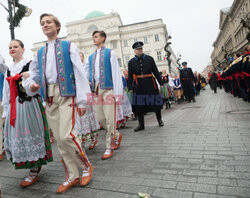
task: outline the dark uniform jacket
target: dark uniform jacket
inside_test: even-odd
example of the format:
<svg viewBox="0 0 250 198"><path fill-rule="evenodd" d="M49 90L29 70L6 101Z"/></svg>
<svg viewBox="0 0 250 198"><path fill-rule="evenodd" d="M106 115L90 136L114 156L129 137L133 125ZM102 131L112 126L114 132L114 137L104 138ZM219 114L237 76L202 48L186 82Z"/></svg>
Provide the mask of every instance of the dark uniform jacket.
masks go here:
<svg viewBox="0 0 250 198"><path fill-rule="evenodd" d="M155 78L156 78L159 84L163 85L162 79L155 63L154 59L150 56L143 54L142 58L136 56L129 61L128 66L128 90L133 90L133 99L132 108L133 112L155 112L159 111L162 107L163 103L162 97L159 93L158 87ZM144 76L147 75L152 75L153 73L154 77L150 76Z"/></svg>
<svg viewBox="0 0 250 198"><path fill-rule="evenodd" d="M209 82L211 86L211 89L214 90L215 90L217 86L217 82L218 78L215 72L213 72L210 78Z"/></svg>
<svg viewBox="0 0 250 198"><path fill-rule="evenodd" d="M185 68L181 70L180 71L180 78L184 93L185 97L189 99L193 98L194 96L194 87L193 82L195 82L195 78L193 72L191 68Z"/></svg>

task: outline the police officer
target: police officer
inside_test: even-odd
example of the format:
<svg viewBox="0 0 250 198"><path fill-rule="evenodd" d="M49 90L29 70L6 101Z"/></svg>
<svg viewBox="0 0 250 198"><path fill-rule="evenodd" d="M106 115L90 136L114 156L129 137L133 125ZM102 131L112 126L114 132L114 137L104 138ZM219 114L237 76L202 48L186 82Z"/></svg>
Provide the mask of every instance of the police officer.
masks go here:
<svg viewBox="0 0 250 198"><path fill-rule="evenodd" d="M195 80L194 75L192 69L187 67L187 62L183 62L182 64L183 68L184 69L180 70L180 78L184 93L185 99L189 102L191 102L192 99L194 103L195 101L194 84Z"/></svg>
<svg viewBox="0 0 250 198"><path fill-rule="evenodd" d="M132 48L134 49L135 55L128 63L128 87L129 91L133 92L133 98L132 109L134 113L138 116L139 125L133 130L136 132L144 129L144 113L149 112L155 112L159 125L160 126L164 126L161 116L161 110L163 105L163 101L162 97L159 93L158 87L155 78L156 78L159 84L163 87L163 83L161 77L154 60L151 56L145 55L143 52L143 42L140 41L133 43Z"/></svg>

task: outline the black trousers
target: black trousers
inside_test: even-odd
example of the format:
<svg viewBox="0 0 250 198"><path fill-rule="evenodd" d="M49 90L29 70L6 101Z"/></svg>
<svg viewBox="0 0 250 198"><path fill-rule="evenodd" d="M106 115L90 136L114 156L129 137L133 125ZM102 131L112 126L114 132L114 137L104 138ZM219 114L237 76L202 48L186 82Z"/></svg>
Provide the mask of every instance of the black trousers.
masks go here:
<svg viewBox="0 0 250 198"><path fill-rule="evenodd" d="M139 125L144 126L144 113L137 113L137 114ZM161 114L161 110L156 112L155 113L157 120L158 121L160 121L162 118Z"/></svg>

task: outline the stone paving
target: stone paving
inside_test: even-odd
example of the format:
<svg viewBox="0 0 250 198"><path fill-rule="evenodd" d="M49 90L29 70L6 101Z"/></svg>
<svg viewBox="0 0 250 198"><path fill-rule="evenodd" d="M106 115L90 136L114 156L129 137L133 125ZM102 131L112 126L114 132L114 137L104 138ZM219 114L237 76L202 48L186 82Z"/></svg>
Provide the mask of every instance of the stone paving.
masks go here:
<svg viewBox="0 0 250 198"><path fill-rule="evenodd" d="M54 197L69 198L73 197L94 198L138 198L138 192L146 193L153 197L165 197L170 198L174 197L195 198L219 198L250 197L250 112L245 111L240 114L241 110L250 110L250 103L246 103L220 90L215 95L208 87L197 99L197 103L190 103L174 104L170 110L163 110L164 127L158 127L154 114L147 114L146 119L146 131L134 133L132 128L137 125L137 121L129 121L125 129L120 130L123 134L123 141L120 149L116 151L114 157L108 160L102 161L101 156L105 150L104 139L104 131L100 131L99 143L95 149L87 152L88 156L94 167L93 181L86 187L75 187L61 195L56 195L56 189L64 180L64 173L56 146L53 144L54 162L44 166L40 174L39 182L25 189L19 188L19 183L27 175L27 170L14 170L13 166L6 160L0 162L0 178L3 198Z"/></svg>

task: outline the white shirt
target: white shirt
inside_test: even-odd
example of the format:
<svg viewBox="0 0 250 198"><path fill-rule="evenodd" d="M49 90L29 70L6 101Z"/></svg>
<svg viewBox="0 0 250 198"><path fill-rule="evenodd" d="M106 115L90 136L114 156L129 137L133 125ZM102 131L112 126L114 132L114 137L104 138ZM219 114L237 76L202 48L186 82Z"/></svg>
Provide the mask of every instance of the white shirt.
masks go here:
<svg viewBox="0 0 250 198"><path fill-rule="evenodd" d="M7 116L8 112L8 108L10 104L10 89L8 81L6 79L7 75L7 71L5 74L3 90L3 98L2 100L3 112L2 116L3 118ZM9 68L11 77L12 76L14 76L22 71L23 67L30 61L28 59L24 59L19 62L15 64L16 63L12 63L10 67ZM36 94L35 92L34 95Z"/></svg>
<svg viewBox="0 0 250 198"><path fill-rule="evenodd" d="M94 76L96 84L97 83L99 83L99 81L100 75L99 77L100 71L100 60L99 62L100 58L100 53L101 49L97 49L96 59L95 64L95 72Z"/></svg>
<svg viewBox="0 0 250 198"><path fill-rule="evenodd" d="M0 71L1 73L5 73L8 68L8 67L4 62L4 60L2 56L1 55L0 53Z"/></svg>
<svg viewBox="0 0 250 198"><path fill-rule="evenodd" d="M52 64L56 63L55 48L55 40L51 41L48 41L47 44L47 53L46 68L46 72L45 70L46 76L47 84L56 84L57 82L57 75L54 74L57 74L57 68Z"/></svg>
<svg viewBox="0 0 250 198"><path fill-rule="evenodd" d="M123 86L122 77L119 64L115 53L112 49L111 51L111 55L110 60L112 73L113 89L115 98L116 96L116 101L118 101L119 96L122 96L123 94ZM99 73L100 75L100 60L100 50L102 49L97 49L96 59L95 64L95 75L94 73L95 82L98 83L100 78ZM87 59L84 67L89 81L89 59Z"/></svg>
<svg viewBox="0 0 250 198"><path fill-rule="evenodd" d="M87 94L91 93L86 75L83 68L78 49L74 43L71 43L70 48L70 58L73 65L73 69L75 77L76 89L76 101L79 108L82 108L86 106L87 100ZM51 42L47 42L48 48L47 47L46 68L46 72L45 70L47 84L56 84L57 82L57 77L58 75L56 67L55 49L54 45L55 41L49 41ZM30 85L34 83L41 84L41 81L39 71L38 59L39 58L35 57L30 66L30 78L23 80L23 85L26 89L28 95L33 94L30 90Z"/></svg>
<svg viewBox="0 0 250 198"><path fill-rule="evenodd" d="M174 86L174 82L172 81L175 79L169 76L169 86L172 87Z"/></svg>

